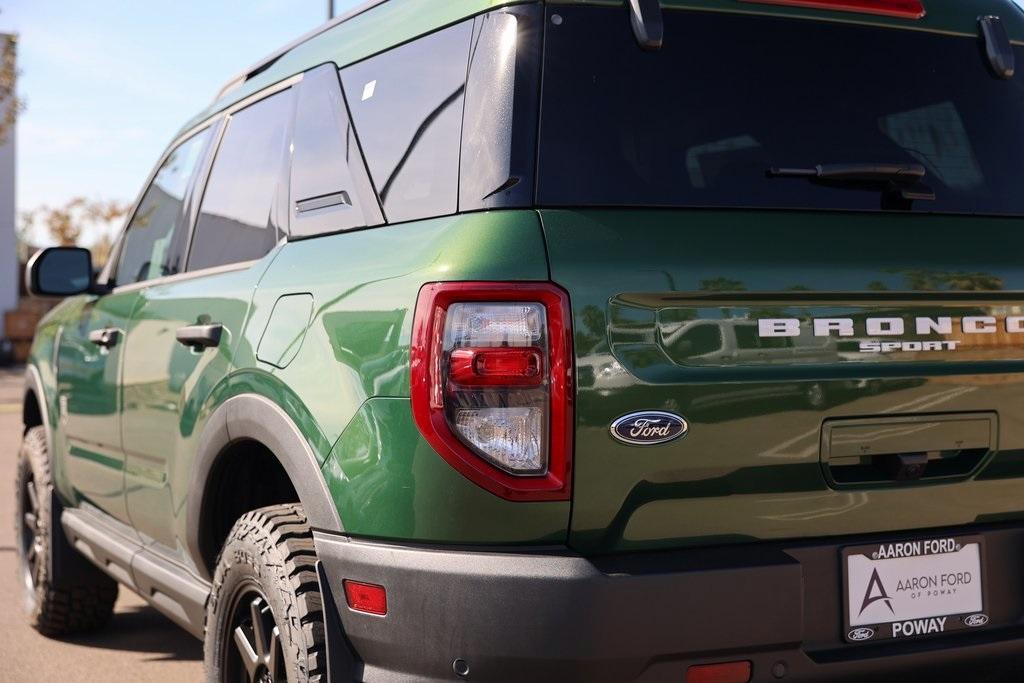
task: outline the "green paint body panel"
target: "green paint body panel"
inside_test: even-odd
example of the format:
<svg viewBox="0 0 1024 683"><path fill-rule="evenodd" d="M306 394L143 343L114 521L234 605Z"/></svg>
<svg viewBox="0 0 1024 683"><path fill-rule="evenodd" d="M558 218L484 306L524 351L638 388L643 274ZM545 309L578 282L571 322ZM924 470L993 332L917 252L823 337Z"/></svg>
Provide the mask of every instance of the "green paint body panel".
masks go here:
<svg viewBox="0 0 1024 683"><path fill-rule="evenodd" d="M546 280L547 268L543 238L535 211L508 211L471 214L409 223L287 243L261 280L243 345L256 348L278 297L300 291L314 296L313 317L298 356L283 370L262 362L257 366L297 392L333 445L361 405L370 397L409 397L408 352L412 326L412 315L419 289L426 282L449 280ZM328 454L321 451L321 463Z"/></svg>
<svg viewBox="0 0 1024 683"><path fill-rule="evenodd" d="M1017 256L1024 243L1024 220L892 215L722 211L542 211L553 279L569 290L573 303L578 377L576 452L571 545L588 553L751 540L823 536L945 526L1024 517L1019 478L1024 475L1024 435L1018 407L1023 405L1024 353L1012 340L945 353L858 354L832 344L805 354L804 347L750 351L747 344L727 343L736 328L760 318L903 316L1019 315L1024 269ZM991 458L956 482L867 485L843 490L830 489L820 462L821 427L826 419L990 411L998 413L998 433ZM665 409L686 416L690 427L687 437L661 446L633 447L613 440L608 425L624 413ZM698 321L711 326L723 336L719 351L696 355L673 335ZM811 387L824 389L825 403L810 406L806 398ZM813 342L807 330L800 339Z"/></svg>
<svg viewBox="0 0 1024 683"><path fill-rule="evenodd" d="M61 373L67 385L74 369L77 391L92 395L92 408L118 442L99 449L90 438L68 450L62 423L51 420L59 456L55 463L61 495L73 503L86 500L133 526L143 537L183 553L187 529L185 513L194 454L210 415L229 398L243 394L261 395L281 407L306 438L319 463L348 533L381 538L480 544L565 543L569 521L569 503L516 504L496 498L461 476L433 451L414 428L409 401L409 350L414 306L422 284L440 280L548 280L546 252L538 213L527 210L470 214L332 235L283 245L260 260L231 271L168 281L114 295L72 298L53 311L40 328L32 357L50 396L60 394L52 380L53 336L63 329ZM98 374L97 363L71 359L70 352L97 354L79 321L88 317L93 327L108 325L110 308L125 309L118 360ZM220 347L197 353L174 340L177 328L208 320L224 324ZM294 356L282 367L257 359L257 348L277 357ZM124 388L110 393L119 377Z"/></svg>
<svg viewBox="0 0 1024 683"><path fill-rule="evenodd" d="M415 429L409 405L409 348L416 297L423 283L447 280L547 280L548 274L544 241L536 212L527 210L479 213L415 222L288 243L260 281L244 345L257 345L278 298L301 290L313 295L313 314L298 354L285 369L258 362L258 369L294 391L333 449L315 449L348 533L375 537L469 543L535 543L565 540L569 514L568 503L521 505L495 498L461 476L431 450ZM411 520L412 511L423 513Z"/></svg>
<svg viewBox="0 0 1024 683"><path fill-rule="evenodd" d="M239 270L156 284L141 290L139 304L126 335L126 348L122 368L124 405L122 429L126 466L124 486L126 503L132 526L145 536L174 549L186 524L184 512L193 459L207 417L216 406L209 401L219 385L234 373L251 366L255 354L242 333L257 282L277 253L273 251L261 260ZM224 326L221 344L215 349L195 351L177 342L174 334L179 327L216 321Z"/></svg>
<svg viewBox="0 0 1024 683"><path fill-rule="evenodd" d="M121 433L122 406L120 365L124 348L124 333L139 302L139 292L131 291L104 296L83 298L80 305L65 306L61 310L64 319L56 361L59 401L55 413L61 423L59 446L65 448L69 456L63 464L71 487L70 498L75 501L86 500L123 522L130 521L123 495L125 463ZM102 348L88 341L90 331L111 328L121 331L118 343L109 349Z"/></svg>
<svg viewBox="0 0 1024 683"><path fill-rule="evenodd" d="M257 360L279 368L286 368L298 353L310 324L313 308L313 296L308 294L294 294L281 297L275 304L266 328L257 348Z"/></svg>

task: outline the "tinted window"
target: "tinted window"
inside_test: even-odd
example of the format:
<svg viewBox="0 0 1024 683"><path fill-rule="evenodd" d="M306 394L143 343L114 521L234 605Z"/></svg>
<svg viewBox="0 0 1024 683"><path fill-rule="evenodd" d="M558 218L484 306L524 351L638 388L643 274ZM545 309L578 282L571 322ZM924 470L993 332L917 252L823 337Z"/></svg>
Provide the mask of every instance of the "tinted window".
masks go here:
<svg viewBox="0 0 1024 683"><path fill-rule="evenodd" d="M479 16L475 20L469 66L463 119L462 150L460 165L459 211L515 206L532 206L536 155L536 122L543 18L541 6L523 6L503 9Z"/></svg>
<svg viewBox="0 0 1024 683"><path fill-rule="evenodd" d="M457 209L459 158L463 104L472 22L468 21L394 49L342 70L342 79L346 95L374 184L380 196L387 219L392 222L454 213Z"/></svg>
<svg viewBox="0 0 1024 683"><path fill-rule="evenodd" d="M711 12L665 10L664 48L654 52L639 50L624 9L560 7L561 24L548 23L543 87L538 197L544 205L703 206L879 210L886 184L809 182L806 178L768 178L769 167L811 168L819 164L917 164L927 171L923 181L936 195L934 201L914 200L912 211L1024 214L1024 196L1018 185L1024 165L1024 68L1010 81L998 79L990 71L977 38L847 24ZM1024 62L1024 49L1015 46L1019 63Z"/></svg>
<svg viewBox="0 0 1024 683"><path fill-rule="evenodd" d="M307 73L298 87L296 115L294 128L290 191L290 233L294 236L305 236L382 223L382 218L376 197L366 171L361 152L349 119L336 68L328 63Z"/></svg>
<svg viewBox="0 0 1024 683"><path fill-rule="evenodd" d="M231 115L215 158L203 198L189 259L189 271L260 258L273 248L278 238L276 222L272 220L271 211L280 188L293 92L289 89L260 101Z"/></svg>
<svg viewBox="0 0 1024 683"><path fill-rule="evenodd" d="M115 279L116 284L123 285L178 273L182 268L187 220L183 208L183 201L191 179L212 133L208 128L182 143L169 154L146 191L127 229L122 246Z"/></svg>

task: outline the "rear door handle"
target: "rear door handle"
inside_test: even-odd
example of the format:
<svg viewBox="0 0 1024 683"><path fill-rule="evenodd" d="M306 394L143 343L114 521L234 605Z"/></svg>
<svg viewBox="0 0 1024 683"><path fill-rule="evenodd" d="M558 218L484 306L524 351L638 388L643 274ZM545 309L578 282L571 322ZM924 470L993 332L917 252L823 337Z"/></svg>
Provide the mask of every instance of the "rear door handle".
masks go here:
<svg viewBox="0 0 1024 683"><path fill-rule="evenodd" d="M176 339L179 343L197 350L206 348L217 347L220 342L223 330L223 325L218 323L208 324L188 326L179 328L176 332Z"/></svg>
<svg viewBox="0 0 1024 683"><path fill-rule="evenodd" d="M109 349L113 347L119 342L120 332L117 328L104 328L90 331L88 336L89 342L105 349Z"/></svg>

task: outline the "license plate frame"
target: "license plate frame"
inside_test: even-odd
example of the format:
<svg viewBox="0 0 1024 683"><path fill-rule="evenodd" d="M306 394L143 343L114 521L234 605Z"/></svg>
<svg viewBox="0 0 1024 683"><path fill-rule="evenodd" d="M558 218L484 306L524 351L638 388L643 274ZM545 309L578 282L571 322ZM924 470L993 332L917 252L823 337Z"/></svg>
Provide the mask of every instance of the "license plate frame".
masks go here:
<svg viewBox="0 0 1024 683"><path fill-rule="evenodd" d="M989 624L985 543L982 535L953 535L949 536L927 536L843 547L840 554L843 609L843 637L848 644L936 637L956 631L982 628ZM851 578L853 578L859 608L851 603ZM959 574L976 573L967 584Z"/></svg>

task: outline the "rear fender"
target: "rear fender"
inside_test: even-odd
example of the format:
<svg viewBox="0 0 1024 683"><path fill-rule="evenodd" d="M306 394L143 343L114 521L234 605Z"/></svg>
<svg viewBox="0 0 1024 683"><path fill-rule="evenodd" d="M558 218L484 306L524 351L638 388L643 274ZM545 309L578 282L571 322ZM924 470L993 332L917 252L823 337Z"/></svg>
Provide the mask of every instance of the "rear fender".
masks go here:
<svg viewBox="0 0 1024 683"><path fill-rule="evenodd" d="M189 481L189 493L186 504L186 544L191 558L202 575L208 579L212 559L203 556L204 513L210 503L209 481L218 459L230 443L245 439L256 441L271 451L281 464L295 489L312 528L341 533L343 529L339 514L321 473L319 462L307 440L285 411L268 398L254 394L241 394L228 399L215 410L207 422L200 438Z"/></svg>

